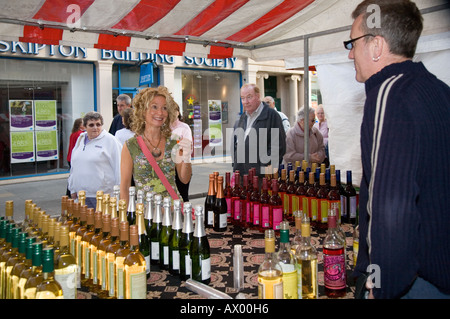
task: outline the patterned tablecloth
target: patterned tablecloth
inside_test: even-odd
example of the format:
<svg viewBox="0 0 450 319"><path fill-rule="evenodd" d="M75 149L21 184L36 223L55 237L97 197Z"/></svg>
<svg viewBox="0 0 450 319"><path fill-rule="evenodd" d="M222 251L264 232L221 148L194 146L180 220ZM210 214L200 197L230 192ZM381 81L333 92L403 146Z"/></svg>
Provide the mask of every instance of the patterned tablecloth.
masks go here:
<svg viewBox="0 0 450 319"><path fill-rule="evenodd" d="M258 269L264 258L264 234L257 230L245 229L229 225L226 232L219 233L210 229L206 230L210 245L211 253L211 281L208 285L235 298L239 292L244 295L246 299L257 299L257 279ZM151 266L151 277L147 281L147 299L200 299L204 298L186 287L184 281L165 270L160 270L158 266ZM341 227L346 235L346 253L347 287L346 299L352 299L354 295L354 284L351 276L353 269L353 226L344 223ZM241 244L244 262L244 290L238 291L233 288L233 248L235 244ZM311 235L311 241L318 251L318 268L319 298L327 298L324 292L322 243L326 234L323 230L319 232L312 228ZM82 287L78 292L78 299L96 299L97 295ZM290 234L290 241L294 235L294 229L291 225ZM276 246L277 251L279 246L279 237L277 237Z"/></svg>

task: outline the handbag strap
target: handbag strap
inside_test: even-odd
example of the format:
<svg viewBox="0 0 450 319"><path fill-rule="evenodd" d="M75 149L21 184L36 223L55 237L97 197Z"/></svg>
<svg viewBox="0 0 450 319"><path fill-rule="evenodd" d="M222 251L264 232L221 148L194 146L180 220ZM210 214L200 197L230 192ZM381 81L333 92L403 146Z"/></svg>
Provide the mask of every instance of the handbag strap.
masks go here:
<svg viewBox="0 0 450 319"><path fill-rule="evenodd" d="M169 193L173 199L179 199L178 195L177 195L172 186L169 182L159 166L154 158L150 153L150 152L142 138L142 136L137 136L137 140L140 147L149 162L162 182L166 189Z"/></svg>

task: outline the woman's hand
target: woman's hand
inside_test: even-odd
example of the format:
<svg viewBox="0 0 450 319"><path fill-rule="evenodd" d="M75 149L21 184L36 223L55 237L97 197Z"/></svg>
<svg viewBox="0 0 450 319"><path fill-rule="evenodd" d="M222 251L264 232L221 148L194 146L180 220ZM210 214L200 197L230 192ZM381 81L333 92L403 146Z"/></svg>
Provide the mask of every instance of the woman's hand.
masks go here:
<svg viewBox="0 0 450 319"><path fill-rule="evenodd" d="M178 143L178 150L176 154L176 163L182 163L182 162L186 163L190 163L191 161L191 150L192 144L190 140L185 138L182 138Z"/></svg>

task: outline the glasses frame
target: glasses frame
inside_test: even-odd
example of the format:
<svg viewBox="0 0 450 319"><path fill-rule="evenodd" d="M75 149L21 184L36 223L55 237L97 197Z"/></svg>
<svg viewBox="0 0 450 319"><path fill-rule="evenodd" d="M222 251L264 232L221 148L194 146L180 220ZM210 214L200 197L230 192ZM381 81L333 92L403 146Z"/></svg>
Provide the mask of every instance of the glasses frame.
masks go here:
<svg viewBox="0 0 450 319"><path fill-rule="evenodd" d="M354 42L362 38L370 36L373 37L375 37L375 35L371 34L366 34L359 37L345 41L343 41L343 42L345 49L349 50L349 51L353 49L354 47L353 42Z"/></svg>

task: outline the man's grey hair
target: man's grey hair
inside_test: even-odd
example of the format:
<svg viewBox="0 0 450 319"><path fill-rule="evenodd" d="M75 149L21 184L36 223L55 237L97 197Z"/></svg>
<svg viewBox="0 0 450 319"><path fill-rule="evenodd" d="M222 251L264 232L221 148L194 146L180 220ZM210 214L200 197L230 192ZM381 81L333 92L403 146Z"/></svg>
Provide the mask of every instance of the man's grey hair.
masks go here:
<svg viewBox="0 0 450 319"><path fill-rule="evenodd" d="M305 110L303 106L299 109L299 110L296 117L296 121L299 122L300 120L305 118ZM315 114L315 110L312 108L308 108L308 114L312 114L311 113Z"/></svg>
<svg viewBox="0 0 450 319"><path fill-rule="evenodd" d="M124 101L127 105L131 105L131 101L132 101L130 96L126 94L120 94L116 99L117 103L121 102L119 101Z"/></svg>

